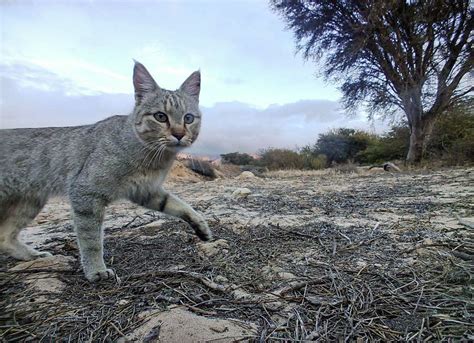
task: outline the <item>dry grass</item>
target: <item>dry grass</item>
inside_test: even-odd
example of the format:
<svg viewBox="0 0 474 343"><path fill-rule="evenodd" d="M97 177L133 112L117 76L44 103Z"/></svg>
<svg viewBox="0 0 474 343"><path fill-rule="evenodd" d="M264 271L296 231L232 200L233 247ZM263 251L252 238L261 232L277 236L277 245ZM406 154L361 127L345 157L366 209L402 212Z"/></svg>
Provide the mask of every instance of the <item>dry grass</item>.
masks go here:
<svg viewBox="0 0 474 343"><path fill-rule="evenodd" d="M169 304L181 304L199 315L250 321L258 324L259 329L253 340L259 342L271 341L298 342L309 340L321 341L468 340L473 338L472 259L474 252L473 229L438 229L432 222L433 215L453 211L472 216L472 171L447 174L393 176L385 173L377 178L360 176L348 179L343 175L332 175L323 171L307 172L271 172L273 179L249 180L247 186L262 195L237 202L221 193L218 198L196 201L195 206L207 214L216 237L228 241L229 248L210 258L200 258L190 229L182 222L150 212L131 218L127 223L109 227L105 247L107 264L116 269L122 281L91 284L85 281L76 262L72 271L59 272L59 279L66 284L65 290L57 295L39 294L23 284L25 274L7 271L17 262L3 258L0 279L1 302L0 337L8 342L29 339L36 341L115 341L143 323L138 314L147 310L165 309ZM243 228L228 224L246 213L281 214L301 218L298 225L288 226L278 223L246 224ZM233 181L222 181L177 187L183 191L206 194L216 192ZM70 237L54 241L54 252L78 257L77 247ZM327 187L336 182L346 182L344 188L317 193L311 192L323 183ZM467 191L446 194L432 190L443 185ZM213 216L217 208L231 211L229 219L225 214ZM164 218L165 223L158 226L145 225ZM388 214L385 220L375 220L373 215ZM450 195L449 202L431 200ZM336 224L342 218L346 220L345 225ZM125 236L120 233L125 227L129 233ZM35 303L40 295L47 300Z"/></svg>
<svg viewBox="0 0 474 343"><path fill-rule="evenodd" d="M315 170L279 170L269 171L265 172L265 176L273 178L289 178L307 176L323 176L334 175L334 171L332 169L328 168L327 169Z"/></svg>

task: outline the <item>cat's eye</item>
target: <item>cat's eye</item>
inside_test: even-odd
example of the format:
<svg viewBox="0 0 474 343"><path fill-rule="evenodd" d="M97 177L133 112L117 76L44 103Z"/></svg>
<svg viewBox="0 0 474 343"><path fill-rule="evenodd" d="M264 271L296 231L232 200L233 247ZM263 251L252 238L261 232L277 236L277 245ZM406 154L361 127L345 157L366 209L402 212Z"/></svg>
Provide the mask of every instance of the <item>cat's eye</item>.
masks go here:
<svg viewBox="0 0 474 343"><path fill-rule="evenodd" d="M184 116L184 123L189 124L191 124L194 120L195 116L193 114L189 113Z"/></svg>
<svg viewBox="0 0 474 343"><path fill-rule="evenodd" d="M155 114L154 113L154 117L157 121L162 122L166 122L168 121L168 117L165 113L159 112Z"/></svg>

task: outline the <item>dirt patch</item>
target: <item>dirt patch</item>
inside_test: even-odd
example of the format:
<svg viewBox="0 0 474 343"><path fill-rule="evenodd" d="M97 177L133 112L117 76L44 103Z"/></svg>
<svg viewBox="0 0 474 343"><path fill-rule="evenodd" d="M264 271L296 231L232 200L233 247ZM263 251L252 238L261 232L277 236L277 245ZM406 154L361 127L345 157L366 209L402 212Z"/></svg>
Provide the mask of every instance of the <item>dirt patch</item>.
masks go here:
<svg viewBox="0 0 474 343"><path fill-rule="evenodd" d="M169 174L167 178L169 181L180 182L195 182L204 181L202 180L206 179L197 173L193 172L190 168L186 167L183 163L179 161L175 161Z"/></svg>
<svg viewBox="0 0 474 343"><path fill-rule="evenodd" d="M240 341L255 337L257 329L255 324L234 320L226 320L214 318L209 318L197 315L182 307L172 307L164 311L153 311L140 314L139 317L147 322L127 336L123 341L154 342L170 342L193 343L216 342L225 342Z"/></svg>
<svg viewBox="0 0 474 343"><path fill-rule="evenodd" d="M35 340L112 341L134 337L152 342L166 332L173 335L186 331L192 325L174 325L169 319L165 332L162 325L140 330L147 322L146 313L161 318L179 313L201 323L202 331L221 339L228 321L242 323L251 327L245 334L250 341L357 340L468 340L473 338L472 272L474 250L473 231L456 218L473 218L474 169L457 169L433 172L384 173L373 175L296 172L272 173L263 178L237 179L220 179L210 182L183 183L171 181L165 186L190 203L206 216L218 243L206 250L186 224L179 220L123 202L112 205L107 212L105 222L105 261L120 277L122 281L91 284L84 279L77 260L78 253L66 205L46 206L40 217L49 220L35 223L27 237L42 236L35 244L44 249L67 256L69 268L56 269L46 266L33 270L10 270L19 262L1 256L0 289L1 293L0 338L9 341L31 339ZM57 292L44 291L31 286L25 279L39 273L57 279L65 286ZM252 194L237 200L230 195L239 187L248 188ZM28 301L41 295L47 301L32 304ZM169 311L172 305L180 305L178 312ZM217 320L222 320L223 326L213 327Z"/></svg>

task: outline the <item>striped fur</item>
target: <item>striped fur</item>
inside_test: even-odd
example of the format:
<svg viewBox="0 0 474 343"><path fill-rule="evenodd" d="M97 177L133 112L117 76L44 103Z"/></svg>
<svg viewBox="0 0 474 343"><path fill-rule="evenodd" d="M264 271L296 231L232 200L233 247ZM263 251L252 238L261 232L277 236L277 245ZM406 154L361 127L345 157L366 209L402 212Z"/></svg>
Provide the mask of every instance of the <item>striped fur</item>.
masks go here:
<svg viewBox="0 0 474 343"><path fill-rule="evenodd" d="M171 91L160 88L142 64L136 62L134 69L135 107L131 115L111 117L92 125L72 127L0 130L0 251L16 258L27 260L51 255L49 253L36 250L19 241L19 233L39 212L51 195L68 195L71 204L83 269L87 279L94 281L114 277L114 272L106 267L103 258L103 239L102 222L106 206L117 199L126 198L142 206L180 218L187 221L201 239L210 240L212 235L204 218L181 200L163 189L162 184L175 158L177 152L193 143L199 134L201 118L199 107L200 73L195 71L177 91ZM185 114L193 114L194 122L184 123ZM168 120L158 120L164 114Z"/></svg>

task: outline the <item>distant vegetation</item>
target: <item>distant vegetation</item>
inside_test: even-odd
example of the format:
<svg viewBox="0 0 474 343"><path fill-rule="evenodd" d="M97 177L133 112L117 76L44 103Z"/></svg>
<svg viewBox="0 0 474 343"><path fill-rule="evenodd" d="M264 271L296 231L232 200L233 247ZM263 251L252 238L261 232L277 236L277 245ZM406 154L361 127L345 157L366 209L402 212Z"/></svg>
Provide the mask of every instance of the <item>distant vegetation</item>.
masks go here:
<svg viewBox="0 0 474 343"><path fill-rule="evenodd" d="M313 1L271 0L272 7L286 22L289 29L294 33L297 48L306 60L317 61L325 77L339 84L343 102L350 111L363 105L371 116L389 116L396 112L405 114L406 124L410 130L409 148L404 150L407 162L418 163L435 148L431 140L436 134L433 130L436 121L466 99L471 99L474 89L472 81L474 63L473 52L474 9L471 0L428 1L415 0L409 1L371 1L349 0ZM363 133L349 134L334 132L325 137L327 141L318 143L322 149L327 145L335 148L328 151L328 162L339 161L348 158L357 158L357 152L362 148L357 144L371 142L372 152L382 153L378 158L385 158L384 149L388 148L382 138L371 141L367 136L358 142L354 141ZM450 150L451 155L462 150L469 141L461 141L454 137L457 142L454 146L438 146L434 151L435 155ZM372 147L378 143L385 147Z"/></svg>
<svg viewBox="0 0 474 343"><path fill-rule="evenodd" d="M261 151L257 159L248 154L235 152L221 155L223 162L243 166L248 170L265 168L270 170L293 169L321 169L334 166L338 168L343 164L375 165L388 161L403 161L409 148L410 140L410 130L408 124L401 123L391 127L387 133L380 135L371 134L365 131L345 128L336 129L319 135L315 143L296 150L277 148L268 148ZM458 165L474 163L474 112L472 106L459 106L448 113L440 115L435 122L429 142L425 149L424 160L439 165Z"/></svg>
<svg viewBox="0 0 474 343"><path fill-rule="evenodd" d="M253 164L255 160L251 155L244 153L232 152L234 153L222 154L221 153L221 158L223 163L228 163L238 165L246 165Z"/></svg>

